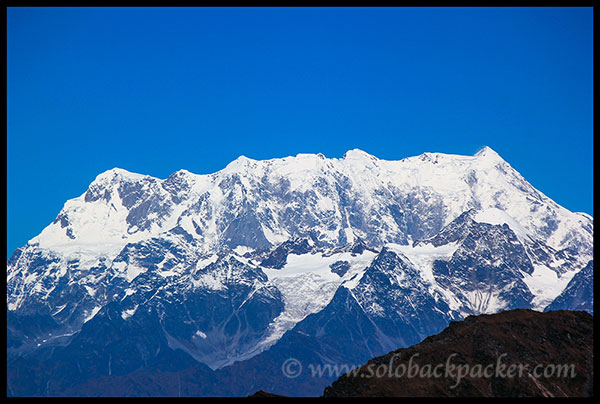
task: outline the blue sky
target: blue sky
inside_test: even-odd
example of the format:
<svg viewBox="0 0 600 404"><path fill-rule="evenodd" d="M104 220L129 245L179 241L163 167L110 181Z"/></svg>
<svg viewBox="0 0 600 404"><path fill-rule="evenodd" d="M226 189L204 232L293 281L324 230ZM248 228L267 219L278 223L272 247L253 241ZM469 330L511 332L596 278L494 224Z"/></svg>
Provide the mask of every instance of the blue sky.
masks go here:
<svg viewBox="0 0 600 404"><path fill-rule="evenodd" d="M114 167L163 178L182 168L200 174L218 171L241 154L259 160L319 151L328 157L341 157L348 149L359 148L380 158L394 160L427 152L473 154L485 144L493 148L539 190L570 210L593 214L592 180L593 168L593 93L593 8L58 8L8 8L7 17L7 253L26 243L54 219L66 200L81 195L97 174Z"/></svg>

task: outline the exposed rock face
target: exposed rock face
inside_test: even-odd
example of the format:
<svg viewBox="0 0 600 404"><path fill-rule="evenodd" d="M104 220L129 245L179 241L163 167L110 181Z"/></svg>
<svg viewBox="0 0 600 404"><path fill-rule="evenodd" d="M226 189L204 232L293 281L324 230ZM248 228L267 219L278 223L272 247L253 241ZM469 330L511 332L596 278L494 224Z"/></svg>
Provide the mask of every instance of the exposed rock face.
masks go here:
<svg viewBox="0 0 600 404"><path fill-rule="evenodd" d="M465 397L584 397L593 395L593 320L591 315L582 311L557 311L542 313L529 310L514 310L490 315L470 316L460 322L453 322L439 334L427 338L413 347L399 349L371 360L365 365L341 377L324 391L325 397L379 397L431 397L442 396Z"/></svg>

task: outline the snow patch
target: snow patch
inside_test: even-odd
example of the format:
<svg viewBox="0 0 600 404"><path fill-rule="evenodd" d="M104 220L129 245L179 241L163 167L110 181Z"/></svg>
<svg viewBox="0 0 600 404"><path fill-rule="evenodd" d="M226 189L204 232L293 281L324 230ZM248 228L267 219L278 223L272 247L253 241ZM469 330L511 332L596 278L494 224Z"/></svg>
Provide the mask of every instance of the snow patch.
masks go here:
<svg viewBox="0 0 600 404"><path fill-rule="evenodd" d="M133 281L136 277L142 273L145 273L147 270L147 268L141 267L131 264L127 265L127 270L125 276L128 281L129 282Z"/></svg>
<svg viewBox="0 0 600 404"><path fill-rule="evenodd" d="M573 277L578 272L577 270L564 273L559 278L557 273L553 270L544 265L534 264L534 270L532 274L523 273L523 280L531 292L534 296L532 303L534 310L542 310L561 294Z"/></svg>
<svg viewBox="0 0 600 404"><path fill-rule="evenodd" d="M486 223L494 225L500 225L507 224L519 239L522 243L528 240L532 240L532 238L527 230L522 226L513 218L504 211L497 208L489 208L477 212L473 218L476 222L482 223Z"/></svg>
<svg viewBox="0 0 600 404"><path fill-rule="evenodd" d="M244 254L253 252L254 250L253 248L246 246L240 246L242 245L238 246L233 250L237 255L244 255Z"/></svg>
<svg viewBox="0 0 600 404"><path fill-rule="evenodd" d="M84 323L88 322L90 320L101 310L102 306L97 306L93 308L91 312L87 313L86 311L86 316L83 322Z"/></svg>
<svg viewBox="0 0 600 404"><path fill-rule="evenodd" d="M134 305L136 306L131 309L129 309L122 311L121 316L123 320L126 320L133 316L137 310L139 305Z"/></svg>

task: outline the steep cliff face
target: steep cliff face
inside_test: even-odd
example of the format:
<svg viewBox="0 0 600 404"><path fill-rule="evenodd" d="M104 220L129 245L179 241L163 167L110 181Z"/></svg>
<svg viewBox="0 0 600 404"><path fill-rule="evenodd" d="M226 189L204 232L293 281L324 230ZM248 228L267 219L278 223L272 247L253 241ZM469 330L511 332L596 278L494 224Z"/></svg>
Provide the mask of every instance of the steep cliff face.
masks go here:
<svg viewBox="0 0 600 404"><path fill-rule="evenodd" d="M414 346L397 350L371 360L363 366L343 376L325 389L324 396L329 397L505 397L584 397L593 395L593 317L586 312L566 311L557 311L542 313L529 310L513 310L491 315L470 316L460 322L452 322L448 328Z"/></svg>

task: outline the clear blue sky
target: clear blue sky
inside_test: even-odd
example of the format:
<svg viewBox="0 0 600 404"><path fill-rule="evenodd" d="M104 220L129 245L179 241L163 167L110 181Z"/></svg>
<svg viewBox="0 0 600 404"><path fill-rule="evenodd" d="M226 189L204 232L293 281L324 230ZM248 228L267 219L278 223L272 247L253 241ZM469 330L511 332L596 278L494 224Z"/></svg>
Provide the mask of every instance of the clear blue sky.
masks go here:
<svg viewBox="0 0 600 404"><path fill-rule="evenodd" d="M258 160L319 151L328 157L341 157L346 150L358 147L380 158L393 160L427 152L472 154L486 144L493 148L539 190L570 210L592 213L593 8L346 8L176 8L9 8L7 14L8 123L7 128L7 253L26 243L54 219L66 200L81 195L100 172L115 167L163 178L182 168L198 174L216 172L241 154Z"/></svg>

